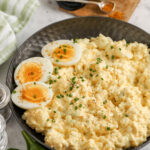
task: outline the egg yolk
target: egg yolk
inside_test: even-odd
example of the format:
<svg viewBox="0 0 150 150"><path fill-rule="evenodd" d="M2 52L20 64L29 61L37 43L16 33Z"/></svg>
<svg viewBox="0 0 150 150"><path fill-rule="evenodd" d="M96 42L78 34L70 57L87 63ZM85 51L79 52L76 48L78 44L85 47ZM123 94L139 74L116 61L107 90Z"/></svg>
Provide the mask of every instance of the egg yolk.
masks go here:
<svg viewBox="0 0 150 150"><path fill-rule="evenodd" d="M29 63L24 63L26 64L22 65L18 73L17 78L17 80L18 78L21 84L28 82L34 81L38 81L40 80L42 76L42 72L41 65L38 64L33 62L27 62Z"/></svg>
<svg viewBox="0 0 150 150"><path fill-rule="evenodd" d="M29 84L27 85L26 85L22 91L22 99L23 99L29 102L36 103L40 103L45 101L49 99L49 94L48 90L45 86L37 84L38 85Z"/></svg>
<svg viewBox="0 0 150 150"><path fill-rule="evenodd" d="M74 49L71 45L65 44L63 45L58 46L60 47L55 48L52 54L52 56L55 60L56 58L56 62L58 60L65 62L69 61L73 58L75 54L75 50Z"/></svg>

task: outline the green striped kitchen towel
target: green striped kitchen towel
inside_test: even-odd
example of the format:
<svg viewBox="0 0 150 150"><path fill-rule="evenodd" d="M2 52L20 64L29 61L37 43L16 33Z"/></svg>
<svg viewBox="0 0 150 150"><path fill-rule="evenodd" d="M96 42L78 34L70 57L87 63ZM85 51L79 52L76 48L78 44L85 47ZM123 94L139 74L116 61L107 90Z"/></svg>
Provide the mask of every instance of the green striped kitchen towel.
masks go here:
<svg viewBox="0 0 150 150"><path fill-rule="evenodd" d="M39 1L37 0L0 0L0 65L6 61L12 54L16 48L16 38L15 34L17 34L26 24L30 18L35 9L39 6Z"/></svg>

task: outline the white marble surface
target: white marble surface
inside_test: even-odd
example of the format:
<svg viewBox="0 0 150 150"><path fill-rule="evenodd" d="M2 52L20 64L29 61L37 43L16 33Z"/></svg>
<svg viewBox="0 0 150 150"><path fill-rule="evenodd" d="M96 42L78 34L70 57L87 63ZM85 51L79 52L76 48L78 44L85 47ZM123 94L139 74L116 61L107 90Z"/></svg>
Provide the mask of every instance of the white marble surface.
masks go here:
<svg viewBox="0 0 150 150"><path fill-rule="evenodd" d="M51 23L65 19L73 17L72 15L62 12L59 11L55 1L53 0L40 0L41 4L41 5L34 14L29 22L26 26L17 36L18 43L18 47L30 36L37 31L43 27ZM139 4L134 13L129 21L131 23L141 28L149 33L150 33L150 0L141 0L140 4ZM12 117L10 121L8 122L7 127L7 131L9 139L8 147L12 147L17 148L21 150L26 150L26 147L25 142L21 134L22 129L21 128L13 117ZM0 67L0 80L4 82L5 83L7 70L11 59L9 59L6 63L1 66ZM145 147L141 150L150 150L150 144Z"/></svg>

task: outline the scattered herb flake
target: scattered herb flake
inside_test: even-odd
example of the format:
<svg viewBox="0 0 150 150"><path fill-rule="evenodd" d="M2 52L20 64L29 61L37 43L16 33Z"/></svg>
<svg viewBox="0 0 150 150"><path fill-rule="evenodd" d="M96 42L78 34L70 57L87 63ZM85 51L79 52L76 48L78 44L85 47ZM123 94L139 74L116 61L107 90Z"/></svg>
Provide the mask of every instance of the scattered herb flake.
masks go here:
<svg viewBox="0 0 150 150"><path fill-rule="evenodd" d="M52 122L55 123L55 119L52 119Z"/></svg>
<svg viewBox="0 0 150 150"><path fill-rule="evenodd" d="M110 127L105 128L109 131L110 129Z"/></svg>
<svg viewBox="0 0 150 150"><path fill-rule="evenodd" d="M73 102L70 102L70 105L73 105Z"/></svg>
<svg viewBox="0 0 150 150"><path fill-rule="evenodd" d="M35 95L34 93L33 98L36 99L36 94Z"/></svg>
<svg viewBox="0 0 150 150"><path fill-rule="evenodd" d="M82 104L79 104L80 109L82 106Z"/></svg>
<svg viewBox="0 0 150 150"><path fill-rule="evenodd" d="M106 115L105 116L104 114L103 119L106 119Z"/></svg>
<svg viewBox="0 0 150 150"><path fill-rule="evenodd" d="M79 107L75 106L75 110L79 109L77 108Z"/></svg>
<svg viewBox="0 0 150 150"><path fill-rule="evenodd" d="M62 57L64 56L60 55L60 59L64 58Z"/></svg>
<svg viewBox="0 0 150 150"><path fill-rule="evenodd" d="M62 76L58 76L58 79L62 78L60 77Z"/></svg>
<svg viewBox="0 0 150 150"><path fill-rule="evenodd" d="M75 102L79 100L80 99L76 97L75 99L74 97Z"/></svg>
<svg viewBox="0 0 150 150"><path fill-rule="evenodd" d="M53 80L49 80L49 84L52 84L53 82Z"/></svg>
<svg viewBox="0 0 150 150"><path fill-rule="evenodd" d="M109 48L113 49L115 47L112 46Z"/></svg>
<svg viewBox="0 0 150 150"><path fill-rule="evenodd" d="M93 74L90 73L89 75L91 76L89 77L93 77Z"/></svg>
<svg viewBox="0 0 150 150"><path fill-rule="evenodd" d="M58 74L58 69L56 68L54 68L54 73L57 74Z"/></svg>
<svg viewBox="0 0 150 150"><path fill-rule="evenodd" d="M72 97L72 94L67 95L70 97Z"/></svg>
<svg viewBox="0 0 150 150"><path fill-rule="evenodd" d="M101 58L97 58L97 60L96 64L98 64L102 62L102 59Z"/></svg>
<svg viewBox="0 0 150 150"><path fill-rule="evenodd" d="M64 53L65 55L66 53L66 49L63 49Z"/></svg>
<svg viewBox="0 0 150 150"><path fill-rule="evenodd" d="M108 69L108 65L106 65L106 69Z"/></svg>
<svg viewBox="0 0 150 150"><path fill-rule="evenodd" d="M103 104L106 104L107 102L107 100L103 101Z"/></svg>
<svg viewBox="0 0 150 150"><path fill-rule="evenodd" d="M113 54L111 58L114 59L115 57Z"/></svg>
<svg viewBox="0 0 150 150"><path fill-rule="evenodd" d="M14 90L11 92L14 94L17 92Z"/></svg>
<svg viewBox="0 0 150 150"><path fill-rule="evenodd" d="M121 51L121 48L118 49Z"/></svg>
<svg viewBox="0 0 150 150"><path fill-rule="evenodd" d="M101 80L104 80L102 77Z"/></svg>
<svg viewBox="0 0 150 150"><path fill-rule="evenodd" d="M73 42L76 43L78 42L78 38L75 38Z"/></svg>
<svg viewBox="0 0 150 150"><path fill-rule="evenodd" d="M128 114L125 114L125 117L128 117Z"/></svg>

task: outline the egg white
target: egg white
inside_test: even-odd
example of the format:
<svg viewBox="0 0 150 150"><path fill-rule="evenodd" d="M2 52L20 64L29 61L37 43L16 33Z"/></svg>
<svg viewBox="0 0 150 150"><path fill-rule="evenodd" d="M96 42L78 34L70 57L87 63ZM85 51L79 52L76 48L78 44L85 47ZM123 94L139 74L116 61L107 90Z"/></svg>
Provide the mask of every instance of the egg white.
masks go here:
<svg viewBox="0 0 150 150"><path fill-rule="evenodd" d="M22 92L21 92L26 85L31 84L35 84L35 82L27 82L27 83L20 85L15 89L13 90L16 92L12 92L11 97L12 100L15 105L23 109L30 109L44 106L48 104L51 100L53 96L53 92L51 88L50 89L49 85L41 82L36 82L36 85L41 85L47 88L49 93L49 99L47 99L47 100L40 103L33 103L21 98L22 96Z"/></svg>
<svg viewBox="0 0 150 150"><path fill-rule="evenodd" d="M81 49L79 44L72 42L74 41L68 40L59 40L49 43L42 48L41 53L43 57L49 58L52 62L53 64L65 66L70 66L76 64L80 59L82 55L82 49ZM72 59L72 60L65 62L61 61L61 59L59 59L59 62L55 61L57 60L53 58L52 55L53 51L58 47L61 45L64 45L65 44L69 45L73 47L75 51L75 54L73 58Z"/></svg>
<svg viewBox="0 0 150 150"><path fill-rule="evenodd" d="M45 82L49 80L50 74L52 74L53 70L53 66L50 60L46 58L40 57L34 57L27 59L21 62L17 67L14 74L14 79L16 84L19 85L21 84L19 80L18 78L17 80L17 76L20 69L23 65L29 62L33 62L39 64L41 66L42 70L42 76L40 80L39 81Z"/></svg>

